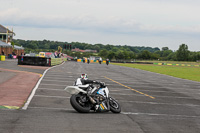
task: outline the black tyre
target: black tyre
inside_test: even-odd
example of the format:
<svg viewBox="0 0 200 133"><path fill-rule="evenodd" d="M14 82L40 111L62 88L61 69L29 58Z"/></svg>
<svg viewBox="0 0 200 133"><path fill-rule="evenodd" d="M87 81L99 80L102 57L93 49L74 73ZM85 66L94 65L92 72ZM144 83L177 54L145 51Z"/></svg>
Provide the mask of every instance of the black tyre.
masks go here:
<svg viewBox="0 0 200 133"><path fill-rule="evenodd" d="M90 107L89 103L85 102L86 103L82 102L81 97L81 95L77 94L79 95L72 95L70 99L70 102L72 106L77 112L84 113L88 113L89 112L91 107Z"/></svg>
<svg viewBox="0 0 200 133"><path fill-rule="evenodd" d="M120 113L121 112L121 108L118 102L114 99L110 97L109 103L110 105L110 111L114 113Z"/></svg>

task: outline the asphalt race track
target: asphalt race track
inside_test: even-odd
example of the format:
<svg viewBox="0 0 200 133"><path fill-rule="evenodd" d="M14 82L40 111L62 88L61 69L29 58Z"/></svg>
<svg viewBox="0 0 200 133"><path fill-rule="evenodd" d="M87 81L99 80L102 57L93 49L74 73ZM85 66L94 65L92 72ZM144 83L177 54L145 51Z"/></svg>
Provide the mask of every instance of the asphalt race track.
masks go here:
<svg viewBox="0 0 200 133"><path fill-rule="evenodd" d="M176 78L136 69L123 67L119 66L93 63L90 64L74 62L66 62L47 71L29 105L28 105L26 110L22 109L18 110L0 110L0 132L3 133L81 133L150 133L200 133L200 83ZM119 114L115 114L110 112L106 113L93 113L84 114L78 113L71 107L69 99L70 95L63 90L67 86L73 85L74 81L83 73L87 73L90 79L106 82L110 91L110 95L116 99L120 104L123 111Z"/></svg>

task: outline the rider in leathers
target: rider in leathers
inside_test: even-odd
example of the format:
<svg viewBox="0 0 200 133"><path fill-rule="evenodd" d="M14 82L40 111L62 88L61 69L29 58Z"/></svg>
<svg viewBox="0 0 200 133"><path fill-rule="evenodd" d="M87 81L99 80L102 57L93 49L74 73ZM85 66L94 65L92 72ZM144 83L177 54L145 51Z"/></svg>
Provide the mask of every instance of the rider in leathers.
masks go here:
<svg viewBox="0 0 200 133"><path fill-rule="evenodd" d="M76 80L74 85L78 86L90 84L99 84L104 85L105 83L104 82L100 82L91 80L88 80L88 78L87 74L81 74L80 78L79 78ZM93 98L92 99L90 95L92 94L91 90L92 92L90 85L87 89L86 87L87 94L94 105L96 103ZM96 105L95 108L95 110L98 110L99 106L100 105ZM93 93L95 91L94 89Z"/></svg>
<svg viewBox="0 0 200 133"><path fill-rule="evenodd" d="M80 78L79 78L76 80L74 85L78 85L76 86L80 85L93 84L94 83L98 84L101 83L93 80L88 80L88 78L87 74L81 74Z"/></svg>
<svg viewBox="0 0 200 133"><path fill-rule="evenodd" d="M100 82L93 80L88 80L88 78L87 74L81 74L80 78L77 79L74 84L76 86L78 86L90 84L97 84L104 85L105 83L104 82ZM91 87L89 87L85 90L87 90L88 94L90 94L90 91ZM93 92L95 91L94 89Z"/></svg>

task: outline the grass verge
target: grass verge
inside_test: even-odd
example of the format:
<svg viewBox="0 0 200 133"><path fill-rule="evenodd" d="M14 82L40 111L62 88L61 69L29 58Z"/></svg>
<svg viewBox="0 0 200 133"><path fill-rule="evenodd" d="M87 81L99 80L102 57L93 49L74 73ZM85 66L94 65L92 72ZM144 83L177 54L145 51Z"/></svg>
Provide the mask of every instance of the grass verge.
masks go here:
<svg viewBox="0 0 200 133"><path fill-rule="evenodd" d="M180 78L185 79L196 81L200 82L200 68L198 67L190 67L174 66L163 66L140 64L136 64L120 63L111 63L114 65L118 65L128 67L135 68L139 69L153 72L162 74L169 75L171 76Z"/></svg>

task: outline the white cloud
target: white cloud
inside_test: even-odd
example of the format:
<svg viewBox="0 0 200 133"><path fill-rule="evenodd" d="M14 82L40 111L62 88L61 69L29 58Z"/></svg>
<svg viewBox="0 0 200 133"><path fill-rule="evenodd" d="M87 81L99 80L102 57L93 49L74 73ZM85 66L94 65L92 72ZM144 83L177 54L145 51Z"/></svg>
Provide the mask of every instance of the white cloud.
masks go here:
<svg viewBox="0 0 200 133"><path fill-rule="evenodd" d="M74 17L57 16L51 15L39 15L29 12L24 12L19 9L15 8L12 8L2 12L0 15L1 18L5 18L0 22L11 24L9 25L13 25L24 26L22 25L33 27L37 27L54 28L59 27L57 28L76 29L94 30L96 29L101 31L101 32L105 30L108 31L120 33L145 32L195 32L200 33L200 26L198 25L189 26L165 25L159 25L145 24L137 22L135 19L125 19L117 17L111 17L107 19L102 20L97 18L98 17L85 15Z"/></svg>
<svg viewBox="0 0 200 133"><path fill-rule="evenodd" d="M121 44L135 42L150 45L150 44L142 40L146 39L153 43L151 40L156 40L161 43L165 41L171 43L173 42L172 38L175 40L187 40L188 44L192 41L193 45L197 45L199 40L198 37L200 33L200 17L196 16L200 10L198 6L200 1L196 0L191 1L187 0L169 0L167 1L161 0L121 0L48 0L0 0L0 19L1 17L0 23L6 25L17 27L18 25L17 31L20 32L19 27L25 32L26 29L31 31L33 36L38 35L38 38L41 37L40 33L35 33L34 28L42 30L47 34L48 28L52 33L52 29L59 34L62 30L62 34L66 34L72 38L81 38L80 40L89 40L91 34L98 36L103 40L108 40L103 42L110 42L112 43L121 42ZM20 33L20 38L26 35ZM50 34L45 38L52 38ZM65 40L60 37L56 37L61 40ZM31 34L29 31L30 37L26 37L31 39ZM100 43L100 40L96 41Z"/></svg>

